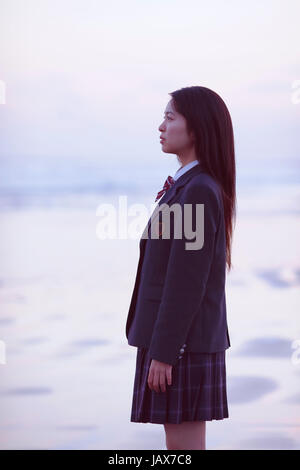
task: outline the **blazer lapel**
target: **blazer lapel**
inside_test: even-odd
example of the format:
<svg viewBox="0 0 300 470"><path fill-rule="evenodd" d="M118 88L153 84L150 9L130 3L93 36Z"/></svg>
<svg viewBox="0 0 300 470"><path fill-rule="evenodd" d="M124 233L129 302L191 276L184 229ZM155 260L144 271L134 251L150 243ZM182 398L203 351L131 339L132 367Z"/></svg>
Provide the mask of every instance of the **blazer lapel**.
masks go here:
<svg viewBox="0 0 300 470"><path fill-rule="evenodd" d="M154 224L160 212L163 214L164 208L160 209L161 204L169 204L172 200L172 199L176 197L178 192L194 175L204 171L201 165L199 164L189 170L176 180L172 187L168 189L161 199L159 200L158 204L155 208L146 226L142 235L141 243L139 244L141 249L143 245L142 239L145 243L151 233L150 231L152 223Z"/></svg>

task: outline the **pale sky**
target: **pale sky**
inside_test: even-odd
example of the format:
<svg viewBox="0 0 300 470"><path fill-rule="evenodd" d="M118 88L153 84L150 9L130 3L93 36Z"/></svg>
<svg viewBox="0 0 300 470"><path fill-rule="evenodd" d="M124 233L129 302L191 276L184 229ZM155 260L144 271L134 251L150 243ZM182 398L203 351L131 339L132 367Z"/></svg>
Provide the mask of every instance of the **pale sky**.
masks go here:
<svg viewBox="0 0 300 470"><path fill-rule="evenodd" d="M300 0L228 1L121 0L112 2L88 0L0 0L0 78L6 85L5 104L0 104L1 132L0 155L3 167L17 163L21 168L36 162L43 166L57 161L62 163L85 162L94 165L113 165L121 163L169 164L161 150L158 127L162 120L165 107L170 98L168 93L184 86L198 85L207 86L220 94L229 108L234 126L237 160L244 163L253 161L294 160L299 156L299 131L300 103L292 102L293 84L300 80L299 26L300 12ZM173 163L177 164L176 157L172 156Z"/></svg>

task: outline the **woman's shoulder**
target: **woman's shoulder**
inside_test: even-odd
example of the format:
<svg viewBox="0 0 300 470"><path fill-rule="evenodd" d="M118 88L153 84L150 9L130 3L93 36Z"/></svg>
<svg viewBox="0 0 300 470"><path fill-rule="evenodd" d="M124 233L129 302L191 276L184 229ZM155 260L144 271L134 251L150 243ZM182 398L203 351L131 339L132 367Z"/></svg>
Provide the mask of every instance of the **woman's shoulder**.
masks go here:
<svg viewBox="0 0 300 470"><path fill-rule="evenodd" d="M197 195L211 199L215 199L219 204L221 201L221 192L220 187L217 181L209 174L203 171L195 175L189 180L185 186L184 195L185 196L193 194L197 197Z"/></svg>

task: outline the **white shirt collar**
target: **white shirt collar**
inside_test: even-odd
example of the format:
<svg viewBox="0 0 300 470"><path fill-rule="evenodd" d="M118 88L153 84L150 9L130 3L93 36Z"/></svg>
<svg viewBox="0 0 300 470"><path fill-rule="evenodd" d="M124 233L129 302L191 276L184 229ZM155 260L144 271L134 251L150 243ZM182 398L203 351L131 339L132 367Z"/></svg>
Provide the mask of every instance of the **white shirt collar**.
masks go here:
<svg viewBox="0 0 300 470"><path fill-rule="evenodd" d="M175 181L186 172L198 164L199 164L199 162L198 160L194 160L185 165L185 166L178 169L173 177Z"/></svg>

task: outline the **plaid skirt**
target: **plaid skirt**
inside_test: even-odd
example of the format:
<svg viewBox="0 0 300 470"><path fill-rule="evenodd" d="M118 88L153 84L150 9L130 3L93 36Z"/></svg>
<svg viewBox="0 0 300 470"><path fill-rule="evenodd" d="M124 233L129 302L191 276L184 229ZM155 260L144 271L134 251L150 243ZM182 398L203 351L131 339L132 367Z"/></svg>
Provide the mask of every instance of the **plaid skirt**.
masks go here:
<svg viewBox="0 0 300 470"><path fill-rule="evenodd" d="M134 422L153 423L173 423L178 424L184 421L207 421L224 419L229 417L227 400L226 383L225 351L213 353L206 353L184 352L181 357L172 368L172 382L169 386L166 380L166 392L157 392L150 389L147 383L151 359L146 348L137 347L136 368L134 382L131 415L130 421Z"/></svg>

